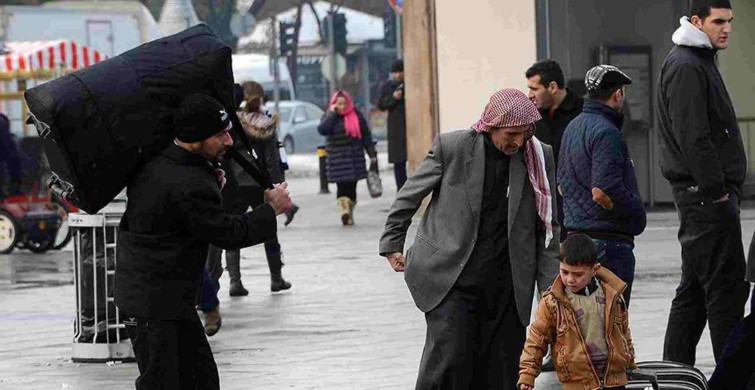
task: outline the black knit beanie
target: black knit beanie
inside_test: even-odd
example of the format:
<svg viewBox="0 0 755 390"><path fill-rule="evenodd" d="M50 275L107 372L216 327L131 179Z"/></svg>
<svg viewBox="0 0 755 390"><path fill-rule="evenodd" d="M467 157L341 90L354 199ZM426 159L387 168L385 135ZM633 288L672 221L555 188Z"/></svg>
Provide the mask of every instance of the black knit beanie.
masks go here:
<svg viewBox="0 0 755 390"><path fill-rule="evenodd" d="M399 59L399 60L394 61L391 66L391 73L399 72L403 72L404 70L404 64L403 60Z"/></svg>
<svg viewBox="0 0 755 390"><path fill-rule="evenodd" d="M230 118L224 106L216 100L210 96L202 94L192 94L184 99L176 111L174 118L174 123L178 140L187 143L198 142L209 138L221 131L230 129L232 125Z"/></svg>

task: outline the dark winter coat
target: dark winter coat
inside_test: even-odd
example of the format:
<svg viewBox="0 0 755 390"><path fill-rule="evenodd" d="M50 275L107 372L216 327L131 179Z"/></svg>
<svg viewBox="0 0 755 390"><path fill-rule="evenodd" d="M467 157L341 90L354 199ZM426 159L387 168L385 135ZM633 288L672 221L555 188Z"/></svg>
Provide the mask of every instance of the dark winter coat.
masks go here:
<svg viewBox="0 0 755 390"><path fill-rule="evenodd" d="M364 156L365 150L370 157L377 156L372 136L366 121L360 112L356 111L359 120L362 138L360 139L353 138L345 133L344 116L329 110L323 117L318 127L318 132L326 138L326 150L327 154L326 167L328 182L339 183L354 182L367 177L367 170Z"/></svg>
<svg viewBox="0 0 755 390"><path fill-rule="evenodd" d="M728 93L715 62L716 50L678 45L671 50L662 67L657 88L657 115L660 127L661 163L662 173L675 189L698 186L700 194L710 199L718 199L728 192L727 187L741 187L747 171L746 157L736 115Z"/></svg>
<svg viewBox="0 0 755 390"><path fill-rule="evenodd" d="M620 130L624 116L607 105L596 101L586 101L582 113L568 125L562 140L560 159L558 166L558 184L563 196L564 227L568 230L574 230L588 232L613 233L633 237L641 234L646 225L646 212L639 192L633 163L629 155L628 149ZM606 210L592 199L592 187L601 188L611 199L615 207L611 210Z"/></svg>
<svg viewBox="0 0 755 390"><path fill-rule="evenodd" d="M382 85L379 99L377 105L380 110L389 111L387 123L388 157L390 163L398 163L407 162L406 135L405 97L398 100L394 98L393 94L403 83L403 81L388 80Z"/></svg>
<svg viewBox="0 0 755 390"><path fill-rule="evenodd" d="M227 183L222 192L224 208L228 211L240 213L246 211L251 204L248 198L248 191L241 188L252 187L259 189L263 187L252 178L240 165L230 158L224 158L222 165L226 173ZM258 161L262 162L261 166L265 168L273 184L282 183L285 179L280 159L278 135L276 127L264 131L244 132L248 142L258 156ZM252 161L251 153L245 149L242 139L234 139L234 145L247 160Z"/></svg>
<svg viewBox="0 0 755 390"><path fill-rule="evenodd" d="M147 164L129 185L127 209L121 221L118 237L115 289L115 303L125 313L132 316L168 320L185 319L195 315L195 308L200 287L200 280L210 244L225 249L241 248L267 241L275 237L277 228L275 214L271 206L265 204L251 212L239 215L230 215L223 210L221 196L214 169L202 156L187 151L172 144L159 156Z"/></svg>

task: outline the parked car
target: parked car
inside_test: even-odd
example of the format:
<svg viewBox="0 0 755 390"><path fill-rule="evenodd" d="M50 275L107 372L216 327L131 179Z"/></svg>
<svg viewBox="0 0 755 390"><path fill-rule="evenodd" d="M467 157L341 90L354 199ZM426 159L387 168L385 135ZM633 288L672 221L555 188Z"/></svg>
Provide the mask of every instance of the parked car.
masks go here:
<svg viewBox="0 0 755 390"><path fill-rule="evenodd" d="M287 154L307 152L314 152L319 145L324 145L326 139L318 133L317 128L324 113L322 109L315 105L307 102L299 101L280 101L279 106L280 122L279 137L285 149ZM268 102L265 108L270 112L274 112L274 102Z"/></svg>

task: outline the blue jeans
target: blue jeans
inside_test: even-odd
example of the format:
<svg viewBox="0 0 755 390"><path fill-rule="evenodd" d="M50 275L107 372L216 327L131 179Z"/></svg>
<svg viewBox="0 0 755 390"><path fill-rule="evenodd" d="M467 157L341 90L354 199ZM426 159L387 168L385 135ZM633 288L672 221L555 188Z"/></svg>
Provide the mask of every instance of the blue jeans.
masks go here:
<svg viewBox="0 0 755 390"><path fill-rule="evenodd" d="M213 311L218 307L219 301L217 294L220 286L218 282L213 279L206 267L202 267L203 273L201 282L200 305L200 309L204 312Z"/></svg>
<svg viewBox="0 0 755 390"><path fill-rule="evenodd" d="M595 245L598 253L598 261L601 265L609 270L628 285L623 294L624 299L628 308L630 300L631 292L635 271L635 258L633 252L634 245L623 242L617 241L593 239Z"/></svg>

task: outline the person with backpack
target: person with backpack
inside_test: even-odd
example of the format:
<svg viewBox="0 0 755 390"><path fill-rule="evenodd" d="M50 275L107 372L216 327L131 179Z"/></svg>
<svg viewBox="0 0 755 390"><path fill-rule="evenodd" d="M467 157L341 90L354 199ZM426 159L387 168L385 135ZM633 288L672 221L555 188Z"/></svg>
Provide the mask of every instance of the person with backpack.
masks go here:
<svg viewBox="0 0 755 390"><path fill-rule="evenodd" d="M234 143L229 133L233 125L223 105L209 95L193 94L183 99L174 115L175 139L166 149L140 169L127 187L128 203L119 228L114 296L133 347L140 374L136 381L136 389L168 388L173 389L219 389L219 375L211 350L195 308L200 290L200 281L210 244L226 249L241 248L272 240L277 232L276 216L291 208L291 199L285 182L266 192L268 203L244 214L230 214L223 209L221 191L226 181L224 172L218 168L218 162Z"/></svg>

